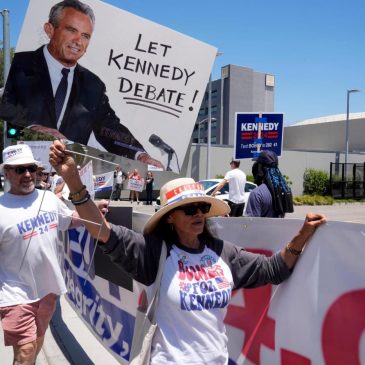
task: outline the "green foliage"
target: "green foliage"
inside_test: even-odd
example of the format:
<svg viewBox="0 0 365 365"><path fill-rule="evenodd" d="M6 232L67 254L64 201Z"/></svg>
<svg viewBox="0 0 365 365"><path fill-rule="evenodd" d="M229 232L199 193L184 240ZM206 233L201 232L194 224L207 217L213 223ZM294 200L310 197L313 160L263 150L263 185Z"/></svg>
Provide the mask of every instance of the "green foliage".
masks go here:
<svg viewBox="0 0 365 365"><path fill-rule="evenodd" d="M283 175L283 177L285 181L288 186L288 187L292 186L293 182L290 180L289 176L285 175Z"/></svg>
<svg viewBox="0 0 365 365"><path fill-rule="evenodd" d="M303 190L304 194L313 195L321 195L323 196L329 193L329 176L327 172L321 170L309 169L307 168L304 173L303 178Z"/></svg>
<svg viewBox="0 0 365 365"><path fill-rule="evenodd" d="M224 175L218 174L214 177L217 179L223 179L224 177Z"/></svg>
<svg viewBox="0 0 365 365"><path fill-rule="evenodd" d="M249 183L250 182L254 183L254 179L253 175L246 175L246 179Z"/></svg>
<svg viewBox="0 0 365 365"><path fill-rule="evenodd" d="M3 87L4 85L4 53L3 48L0 48L0 87ZM13 47L11 48L10 49L10 60L12 60L15 52L15 48Z"/></svg>
<svg viewBox="0 0 365 365"><path fill-rule="evenodd" d="M297 196L293 198L294 205L312 205L310 206L317 205L333 205L335 201L333 197L329 196L313 195L304 195L300 196Z"/></svg>

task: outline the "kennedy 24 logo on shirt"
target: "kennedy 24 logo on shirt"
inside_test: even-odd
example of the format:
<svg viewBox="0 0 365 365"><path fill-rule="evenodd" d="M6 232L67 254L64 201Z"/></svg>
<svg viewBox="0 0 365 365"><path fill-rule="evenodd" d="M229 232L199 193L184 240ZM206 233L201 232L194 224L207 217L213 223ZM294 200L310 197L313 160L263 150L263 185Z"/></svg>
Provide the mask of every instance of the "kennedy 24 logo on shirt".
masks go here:
<svg viewBox="0 0 365 365"><path fill-rule="evenodd" d="M39 213L36 217L30 218L18 223L17 224L18 231L20 235L22 235L23 239L28 239L39 234L43 234L49 230L54 229L58 227L58 219L57 212L53 211L54 212L43 212Z"/></svg>

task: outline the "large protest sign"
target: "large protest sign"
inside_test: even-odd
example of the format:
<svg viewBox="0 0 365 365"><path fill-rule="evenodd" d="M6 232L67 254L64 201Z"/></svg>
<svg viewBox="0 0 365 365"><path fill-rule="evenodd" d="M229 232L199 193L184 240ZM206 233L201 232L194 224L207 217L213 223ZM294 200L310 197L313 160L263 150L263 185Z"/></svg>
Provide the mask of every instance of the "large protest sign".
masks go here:
<svg viewBox="0 0 365 365"><path fill-rule="evenodd" d="M12 122L20 122L35 129L55 134L55 127L70 140L133 159L144 161L142 157L146 152L167 170L179 171L188 147L193 129L216 53L216 48L172 30L97 0L84 0L95 12L96 23L86 54L78 61L83 68L77 66L74 72L71 94L72 103L68 103L62 122L57 127L53 108L52 90L41 46L48 43L49 39L43 29L43 25L47 22L50 9L57 1L53 0L30 0L28 8L16 49L16 54L8 80L12 85L6 88L4 94L10 104L13 100L13 110L3 110L1 114L16 115ZM14 75L15 71L27 67L25 73L28 77ZM103 98L102 106L99 105L103 89L104 82L108 99ZM25 55L18 52L31 51ZM74 44L78 47L77 41L73 40ZM13 96L15 92L22 94Z"/></svg>
<svg viewBox="0 0 365 365"><path fill-rule="evenodd" d="M365 225L331 222L318 230L300 258L290 279L277 287L269 285L259 288L233 291L225 322L229 339L230 364L287 365L308 365L365 364L365 322L363 312L365 305L365 273L362 259L365 255ZM94 244L85 231L79 229L70 231L70 239L64 251L65 255L63 264L68 291L68 300L96 337L124 364L128 362L138 297L140 286L134 281L133 292L105 280L95 275L91 258ZM250 251L269 255L281 249L295 234L302 224L302 220L253 218L212 218L210 222L215 233L222 238L234 242ZM134 212L133 229L141 231L148 216Z"/></svg>

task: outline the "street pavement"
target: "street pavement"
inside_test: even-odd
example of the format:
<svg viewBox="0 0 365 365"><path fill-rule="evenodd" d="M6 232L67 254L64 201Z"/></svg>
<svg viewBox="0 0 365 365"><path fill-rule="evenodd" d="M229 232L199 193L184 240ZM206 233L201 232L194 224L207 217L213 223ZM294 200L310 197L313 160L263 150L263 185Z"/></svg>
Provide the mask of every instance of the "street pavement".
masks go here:
<svg viewBox="0 0 365 365"><path fill-rule="evenodd" d="M113 365L119 363L102 345L91 333L68 303L66 299L62 296L58 307L50 325L50 329L47 331L43 348L37 359L36 365L65 365L69 364L78 365L89 365L93 364L98 365ZM304 219L307 212L325 213L329 221L339 221L365 224L365 203L354 203L352 204L338 204L330 206L294 206L295 212L286 215L286 219L293 218ZM13 355L11 347L5 347L3 344L3 333L0 326L0 364L5 365L12 364ZM148 214L153 214L157 206L149 206L133 203L133 211ZM128 201L120 201L116 202L111 202L111 208L114 206L132 206Z"/></svg>

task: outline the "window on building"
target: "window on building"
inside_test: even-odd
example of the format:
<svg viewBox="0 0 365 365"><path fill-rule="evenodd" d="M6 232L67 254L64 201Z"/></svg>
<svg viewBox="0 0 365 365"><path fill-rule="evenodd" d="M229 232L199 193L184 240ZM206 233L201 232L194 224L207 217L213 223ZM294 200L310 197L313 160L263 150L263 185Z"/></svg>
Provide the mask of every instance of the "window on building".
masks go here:
<svg viewBox="0 0 365 365"><path fill-rule="evenodd" d="M212 114L216 114L217 112L217 105L215 105L211 107L211 110Z"/></svg>

